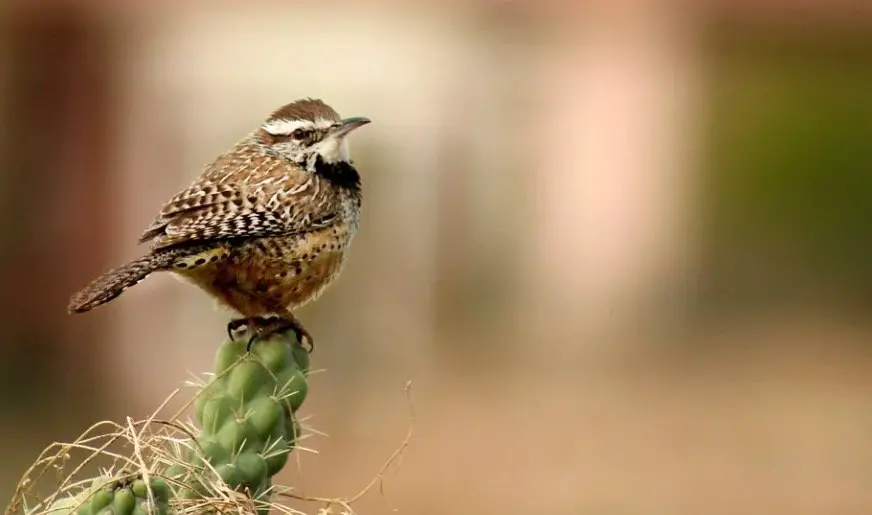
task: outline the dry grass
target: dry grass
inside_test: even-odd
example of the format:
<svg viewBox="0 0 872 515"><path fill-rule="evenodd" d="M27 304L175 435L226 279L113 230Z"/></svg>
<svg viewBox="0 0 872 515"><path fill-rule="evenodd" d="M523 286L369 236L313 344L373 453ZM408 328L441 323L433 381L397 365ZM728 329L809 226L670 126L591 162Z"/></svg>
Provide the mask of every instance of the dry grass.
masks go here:
<svg viewBox="0 0 872 515"><path fill-rule="evenodd" d="M148 486L152 478L162 478L179 493L192 487L166 476L163 472L172 466L184 468L187 477L203 485L206 491L187 499L179 495L170 498L170 509L174 514L227 513L253 514L259 508L291 515L306 514L275 501L283 498L307 501L315 504L318 515L332 513L353 514L352 505L382 482L385 473L393 464L398 464L412 436L413 412L406 438L371 481L355 495L347 498L308 497L295 494L293 488L275 485L259 499L252 499L248 492L235 491L225 484L208 460L199 460L203 465L192 465L186 458L192 450L203 456L196 439L201 432L192 421L179 419L215 376L208 374L204 377L189 382L198 392L173 414L166 416L167 407L182 389L177 389L145 420L135 420L128 417L124 424L107 421L94 424L71 443L53 443L44 450L22 477L4 515L45 515L58 514L62 508L74 510L87 503L100 488L111 482L142 478ZM298 444L309 434L317 433L314 429L304 426L304 434L297 439L295 448L298 452L310 450ZM154 493L148 488L149 514L156 513ZM411 383L405 389L411 412ZM49 495L40 495L39 491L50 491ZM95 478L94 469L100 472Z"/></svg>

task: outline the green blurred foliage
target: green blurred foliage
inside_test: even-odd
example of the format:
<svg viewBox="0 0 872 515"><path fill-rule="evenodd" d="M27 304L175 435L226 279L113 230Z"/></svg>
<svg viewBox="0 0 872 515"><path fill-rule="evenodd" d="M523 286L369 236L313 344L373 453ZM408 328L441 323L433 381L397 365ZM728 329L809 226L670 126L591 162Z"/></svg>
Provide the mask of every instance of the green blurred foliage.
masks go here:
<svg viewBox="0 0 872 515"><path fill-rule="evenodd" d="M872 37L859 37L854 33L771 30L761 33L750 29L723 31L712 46L712 79L706 190L703 205L704 234L708 237L703 282L704 298L723 308L745 303L756 309L766 304L814 298L828 302L872 302L872 244L867 227L872 211Z"/></svg>

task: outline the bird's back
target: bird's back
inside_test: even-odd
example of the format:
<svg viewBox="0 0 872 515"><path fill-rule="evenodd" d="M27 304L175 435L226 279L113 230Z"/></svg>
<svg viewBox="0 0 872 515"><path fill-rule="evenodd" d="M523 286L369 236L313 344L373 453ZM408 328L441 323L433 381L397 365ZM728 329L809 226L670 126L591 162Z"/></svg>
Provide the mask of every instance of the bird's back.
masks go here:
<svg viewBox="0 0 872 515"><path fill-rule="evenodd" d="M255 142L246 139L205 167L196 180L166 203L140 238L140 242L150 242L157 249L207 241L219 241L229 239L242 239L289 234L300 234L325 227L342 217L353 214L354 208L349 210L341 191L324 178L303 169L298 165L271 153Z"/></svg>

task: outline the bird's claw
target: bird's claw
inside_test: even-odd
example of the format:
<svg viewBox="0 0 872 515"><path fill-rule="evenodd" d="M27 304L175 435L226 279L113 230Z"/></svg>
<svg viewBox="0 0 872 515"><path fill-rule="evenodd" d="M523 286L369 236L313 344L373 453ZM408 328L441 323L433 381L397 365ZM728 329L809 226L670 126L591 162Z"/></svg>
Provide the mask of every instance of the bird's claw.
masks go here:
<svg viewBox="0 0 872 515"><path fill-rule="evenodd" d="M307 353L311 354L313 351L315 346L314 344L314 340L311 335L303 328L298 325L290 328L294 331L297 340L301 347L305 349ZM308 346L307 344L303 342L307 342Z"/></svg>
<svg viewBox="0 0 872 515"><path fill-rule="evenodd" d="M250 352L253 345L258 339L263 339L286 330L292 330L294 333L299 344L304 347L309 354L314 350L314 340L310 333L296 319L292 319L276 316L269 317L258 317L238 319L233 320L227 324L227 331L231 340L236 340L236 334L243 326L253 331L246 344L246 352Z"/></svg>
<svg viewBox="0 0 872 515"><path fill-rule="evenodd" d="M251 349L255 341L258 337L258 336L257 332L251 335L251 336L248 340L248 341L246 345L246 352L251 352Z"/></svg>
<svg viewBox="0 0 872 515"><path fill-rule="evenodd" d="M237 336L237 332L242 328L248 326L251 320L246 318L242 318L231 320L227 325L227 332L228 336L231 341L235 341Z"/></svg>

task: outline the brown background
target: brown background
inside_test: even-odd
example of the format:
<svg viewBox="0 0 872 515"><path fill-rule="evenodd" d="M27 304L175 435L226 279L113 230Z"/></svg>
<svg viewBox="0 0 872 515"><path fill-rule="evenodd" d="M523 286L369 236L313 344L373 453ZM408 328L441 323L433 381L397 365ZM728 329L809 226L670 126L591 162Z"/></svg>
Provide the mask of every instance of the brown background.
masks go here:
<svg viewBox="0 0 872 515"><path fill-rule="evenodd" d="M872 213L872 14L862 1L775 1L403 2L46 2L7 2L0 7L0 438L4 442L0 489L7 499L17 478L45 444L74 437L95 420L145 416L192 373L207 371L227 318L201 293L167 276L155 276L103 309L73 318L64 312L68 296L99 272L137 254L135 239L164 200L189 182L202 164L247 132L275 107L301 96L321 96L346 116L363 115L375 120L351 142L366 187L363 224L345 273L320 301L299 314L319 340L306 415L311 426L328 434L306 440L314 450L280 478L314 496L351 496L368 481L404 436L410 418L402 387L411 380L417 422L411 447L385 483L388 506L374 492L358 504L360 513L471 514L485 513L698 514L860 514L872 511L872 324L869 319L872 252L867 225Z"/></svg>

